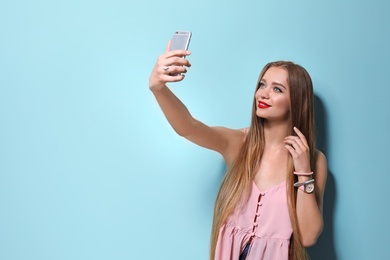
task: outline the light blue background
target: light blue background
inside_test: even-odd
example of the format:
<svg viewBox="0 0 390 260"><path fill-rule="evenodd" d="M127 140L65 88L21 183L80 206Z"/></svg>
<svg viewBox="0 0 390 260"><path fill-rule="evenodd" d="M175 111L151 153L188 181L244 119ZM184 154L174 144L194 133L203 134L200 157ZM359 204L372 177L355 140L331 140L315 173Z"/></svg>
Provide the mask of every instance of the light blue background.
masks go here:
<svg viewBox="0 0 390 260"><path fill-rule="evenodd" d="M329 179L325 199L325 229L317 245L310 250L314 259L387 259L390 228L388 151L389 147L389 114L390 4L386 1L310 1L306 0L246 1L156 1L78 1L41 1L1 0L0 5L0 260L123 259L207 259L213 204L224 170L223 161L218 154L198 147L177 136L165 120L148 88L148 77L156 59L175 30L191 30L193 34L190 60L192 65L184 82L171 85L172 90L183 100L195 117L208 124L240 128L249 124L252 95L259 72L267 62L279 59L293 60L307 68L313 78L317 99L320 143L329 161Z"/></svg>

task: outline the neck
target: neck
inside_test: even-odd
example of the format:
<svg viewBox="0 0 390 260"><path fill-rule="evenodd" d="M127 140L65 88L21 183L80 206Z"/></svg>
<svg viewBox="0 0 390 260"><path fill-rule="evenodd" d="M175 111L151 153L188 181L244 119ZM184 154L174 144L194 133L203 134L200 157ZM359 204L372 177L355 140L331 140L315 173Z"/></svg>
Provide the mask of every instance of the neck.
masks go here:
<svg viewBox="0 0 390 260"><path fill-rule="evenodd" d="M289 130L289 126L288 122L284 121L285 122L273 122L271 123L266 121L265 123L264 121L264 127L265 147L266 149L271 148L283 148L284 146L284 141L285 137L287 137L290 131Z"/></svg>

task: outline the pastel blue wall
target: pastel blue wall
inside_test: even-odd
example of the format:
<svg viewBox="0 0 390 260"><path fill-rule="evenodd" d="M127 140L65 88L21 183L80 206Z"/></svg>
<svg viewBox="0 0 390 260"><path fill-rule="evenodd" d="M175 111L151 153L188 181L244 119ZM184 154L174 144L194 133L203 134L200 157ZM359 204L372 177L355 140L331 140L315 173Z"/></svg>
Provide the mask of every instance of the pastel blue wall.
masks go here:
<svg viewBox="0 0 390 260"><path fill-rule="evenodd" d="M189 58L192 64L185 81L170 86L196 117L208 124L237 128L248 126L252 95L259 71L267 62L278 59L292 60L303 65L311 73L315 86L320 138L319 142L329 161L329 179L325 199L325 229L316 246L310 249L313 259L388 259L388 236L390 232L389 183L389 163L384 162L389 153L389 106L390 3L386 1L309 1L305 0L247 1L156 1L87 0L47 1L1 0L0 5L0 259L8 260L117 259L206 259L214 200L224 171L223 161L218 154L198 147L175 135L165 120L148 88L148 77L156 59L176 29L192 30L193 37L190 47L193 53Z"/></svg>

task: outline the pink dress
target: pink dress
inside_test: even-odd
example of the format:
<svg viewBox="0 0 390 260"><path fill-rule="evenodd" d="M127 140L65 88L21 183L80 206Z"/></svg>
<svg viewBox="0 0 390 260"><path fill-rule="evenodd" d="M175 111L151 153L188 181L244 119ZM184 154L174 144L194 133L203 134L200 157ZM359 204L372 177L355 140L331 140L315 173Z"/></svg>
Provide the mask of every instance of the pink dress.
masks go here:
<svg viewBox="0 0 390 260"><path fill-rule="evenodd" d="M288 210L288 205L286 191L286 183L285 181L264 192L260 191L254 182L252 182L252 187L250 196L246 204L231 215L226 222L220 229L216 249L215 260L238 260L241 253L249 241L253 237L246 260L288 260L290 239L293 231Z"/></svg>

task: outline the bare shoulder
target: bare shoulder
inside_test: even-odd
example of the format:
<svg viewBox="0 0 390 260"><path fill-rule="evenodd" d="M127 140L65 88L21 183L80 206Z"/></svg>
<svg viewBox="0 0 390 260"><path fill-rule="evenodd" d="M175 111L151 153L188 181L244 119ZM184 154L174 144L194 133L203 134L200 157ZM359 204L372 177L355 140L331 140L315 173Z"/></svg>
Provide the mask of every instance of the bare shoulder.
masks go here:
<svg viewBox="0 0 390 260"><path fill-rule="evenodd" d="M238 145L241 146L242 144L245 140L247 132L247 128L234 129L230 128L222 127L216 127L217 131L227 139L229 143L229 146L232 146L232 148L237 148L234 146Z"/></svg>
<svg viewBox="0 0 390 260"><path fill-rule="evenodd" d="M321 151L317 150L316 149L315 158L315 170L314 174L316 189L316 196L319 207L322 213L323 203L323 198L326 184L327 176L327 161L326 157Z"/></svg>
<svg viewBox="0 0 390 260"><path fill-rule="evenodd" d="M316 150L315 157L315 161L317 171L318 169L323 170L327 170L327 160L325 155L320 150Z"/></svg>
<svg viewBox="0 0 390 260"><path fill-rule="evenodd" d="M227 145L225 147L224 151L221 153L225 160L225 161L228 165L232 163L235 159L241 148L245 140L248 128L234 129L226 128L222 127L218 127L218 131L223 135L227 141Z"/></svg>
<svg viewBox="0 0 390 260"><path fill-rule="evenodd" d="M246 133L245 128L239 129L234 129L226 127L220 126L209 126L193 118L193 122L191 130L186 133L183 137L192 142L196 144L205 148L213 150L221 154L228 165L233 162L245 139Z"/></svg>

